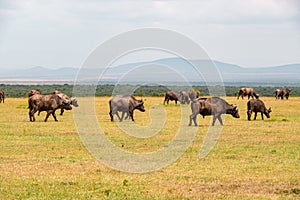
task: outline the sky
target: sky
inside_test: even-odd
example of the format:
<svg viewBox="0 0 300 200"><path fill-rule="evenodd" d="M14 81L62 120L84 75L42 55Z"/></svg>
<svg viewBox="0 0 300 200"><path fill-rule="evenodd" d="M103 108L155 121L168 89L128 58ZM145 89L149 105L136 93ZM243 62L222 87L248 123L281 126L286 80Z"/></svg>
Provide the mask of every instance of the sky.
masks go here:
<svg viewBox="0 0 300 200"><path fill-rule="evenodd" d="M0 68L20 69L41 66L50 68L71 67L80 67L95 48L114 36L129 31L142 28L152 27L171 30L187 36L201 46L211 59L247 67L264 67L282 65L294 63L300 63L300 3L296 0L199 0L192 1L172 0L157 1L143 0L130 1L126 0L112 0L108 1L96 0L45 0L41 1L35 0L0 0ZM153 56L129 56L126 62L132 62L160 58L154 52Z"/></svg>

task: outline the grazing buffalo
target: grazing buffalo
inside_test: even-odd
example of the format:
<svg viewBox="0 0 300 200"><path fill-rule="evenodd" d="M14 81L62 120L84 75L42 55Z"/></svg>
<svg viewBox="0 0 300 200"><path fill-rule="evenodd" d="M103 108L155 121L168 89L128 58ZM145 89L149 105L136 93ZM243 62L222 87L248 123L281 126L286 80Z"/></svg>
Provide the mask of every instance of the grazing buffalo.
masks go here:
<svg viewBox="0 0 300 200"><path fill-rule="evenodd" d="M179 102L180 98L180 93L172 91L167 91L165 94L164 104L163 102L164 105L166 101L168 105L169 103L170 99L171 101L175 101L175 103L176 105L178 100Z"/></svg>
<svg viewBox="0 0 300 200"><path fill-rule="evenodd" d="M257 94L253 88L241 88L239 91L237 99L239 99L240 95L241 96L243 100L244 96L248 96L248 100L251 96L253 100L254 96L257 100L259 98L259 94Z"/></svg>
<svg viewBox="0 0 300 200"><path fill-rule="evenodd" d="M55 94L56 94L62 98L62 99L69 100L71 105L75 106L73 107L77 107L79 106L77 100L77 98L75 97L71 97L71 98L65 94L63 93L59 90L56 90L52 93ZM61 108L61 110L60 115L62 116L64 112L64 108Z"/></svg>
<svg viewBox="0 0 300 200"><path fill-rule="evenodd" d="M189 97L191 101L192 101L197 98L198 98L200 94L199 93L199 92L194 90L190 90L189 93Z"/></svg>
<svg viewBox="0 0 300 200"><path fill-rule="evenodd" d="M280 99L278 98L284 99L284 97L288 100L290 94L292 90L287 88L283 88L285 89L277 89L274 91L276 99Z"/></svg>
<svg viewBox="0 0 300 200"><path fill-rule="evenodd" d="M29 114L30 121L35 121L35 119L34 115L37 111L41 112L42 111L46 111L47 113L46 117L44 121L46 122L51 113L55 121L58 121L56 117L55 110L63 108L67 110L71 110L72 108L69 100L63 99L59 96L56 94L35 94L28 98L28 102Z"/></svg>
<svg viewBox="0 0 300 200"><path fill-rule="evenodd" d="M217 118L222 126L223 124L221 116L223 114L231 114L233 117L238 118L240 117L238 112L238 108L237 105L231 105L224 100L218 97L213 97L211 98L198 98L192 101L191 107L192 111L192 115L191 113L190 118L189 126L191 126L193 121L195 126L198 126L196 120L197 115L199 114L203 116L204 119L204 117L209 115L213 115L213 119L212 126L216 125L214 124Z"/></svg>
<svg viewBox="0 0 300 200"><path fill-rule="evenodd" d="M142 111L140 112L145 112L144 103L145 102L141 99L142 100L137 100L134 96L128 95L118 95L114 97L109 101L110 112L109 113L112 122L113 120L114 122L113 115L115 115L116 114L119 119L119 121L122 121L125 113L129 114L129 117L134 121L133 113L135 109ZM118 111L122 112L122 117L119 116Z"/></svg>
<svg viewBox="0 0 300 200"><path fill-rule="evenodd" d="M252 99L247 102L247 113L249 122L251 119L251 115L253 111L255 113L254 120L256 120L257 114L259 111L261 114L262 120L264 120L263 114L264 115L268 118L270 118L270 116L271 108L267 109L263 101L258 99Z"/></svg>
<svg viewBox="0 0 300 200"><path fill-rule="evenodd" d="M181 104L189 104L190 102L189 94L188 93L184 91L180 91L179 100Z"/></svg>
<svg viewBox="0 0 300 200"><path fill-rule="evenodd" d="M5 95L3 90L0 90L0 103L4 102L2 103L4 103L5 99Z"/></svg>

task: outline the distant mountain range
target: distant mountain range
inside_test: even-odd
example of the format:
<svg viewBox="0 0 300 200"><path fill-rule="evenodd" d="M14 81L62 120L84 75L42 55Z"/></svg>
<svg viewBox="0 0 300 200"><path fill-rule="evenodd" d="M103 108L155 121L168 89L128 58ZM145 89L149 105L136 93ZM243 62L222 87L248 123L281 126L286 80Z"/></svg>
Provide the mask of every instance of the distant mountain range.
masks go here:
<svg viewBox="0 0 300 200"><path fill-rule="evenodd" d="M56 84L72 84L76 79L83 83L97 83L102 72L103 73L99 83L113 83L128 84L132 83L139 84L181 84L188 82L195 85L200 84L219 82L220 78L228 85L268 85L273 86L277 85L284 86L300 86L300 64L293 64L270 67L254 68L245 68L240 66L217 61L203 60L191 60L187 61L179 58L166 58L153 61L132 63L110 67L104 70L100 68L85 68L80 70L77 68L65 68L51 69L43 67L35 67L21 70L1 69L0 80L0 84ZM193 66L193 65L198 66L199 72Z"/></svg>

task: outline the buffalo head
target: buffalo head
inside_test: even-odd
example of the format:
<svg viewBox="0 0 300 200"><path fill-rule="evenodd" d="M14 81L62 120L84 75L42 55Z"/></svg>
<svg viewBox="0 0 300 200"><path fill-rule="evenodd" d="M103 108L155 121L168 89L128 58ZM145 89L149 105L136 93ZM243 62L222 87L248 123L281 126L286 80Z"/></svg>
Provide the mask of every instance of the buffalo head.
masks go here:
<svg viewBox="0 0 300 200"><path fill-rule="evenodd" d="M141 99L142 100L138 100L137 105L136 104L135 109L137 109L141 111L141 112L145 112L144 103L145 102Z"/></svg>
<svg viewBox="0 0 300 200"><path fill-rule="evenodd" d="M240 118L240 116L238 112L238 106L236 105L232 105L232 109L230 114L234 117L236 118Z"/></svg>
<svg viewBox="0 0 300 200"><path fill-rule="evenodd" d="M70 98L71 104L72 105L76 107L78 107L79 106L77 100L77 98L76 97L72 97Z"/></svg>
<svg viewBox="0 0 300 200"><path fill-rule="evenodd" d="M267 118L270 118L270 113L272 112L271 107L270 108L265 110L264 114L265 114Z"/></svg>

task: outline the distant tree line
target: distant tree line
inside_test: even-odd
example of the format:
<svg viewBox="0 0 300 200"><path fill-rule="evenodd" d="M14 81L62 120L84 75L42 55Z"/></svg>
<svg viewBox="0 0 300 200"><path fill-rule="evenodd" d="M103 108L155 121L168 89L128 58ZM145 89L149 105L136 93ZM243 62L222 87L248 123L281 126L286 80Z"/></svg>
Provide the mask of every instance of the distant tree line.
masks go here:
<svg viewBox="0 0 300 200"><path fill-rule="evenodd" d="M99 85L95 87L95 96L112 96L113 94L124 93L132 94L136 96L164 96L165 92L169 90L180 91L187 91L192 88L199 91L201 96L206 96L211 95L209 91L213 91L218 93L223 94L223 86L209 86L211 87L203 86L194 86L190 87L184 86L165 86L159 85L155 86L139 85ZM10 85L0 84L0 89L4 90L7 97L27 97L28 92L33 89L39 89L43 93L51 93L55 90L59 89L64 93L68 95L72 96L73 90L73 85L66 84L62 85ZM253 88L262 96L274 96L274 90L279 87L260 86ZM240 88L246 86L225 86L225 92L227 96L236 96ZM300 87L292 87L291 96L300 96ZM78 88L84 90L87 86L83 85Z"/></svg>

